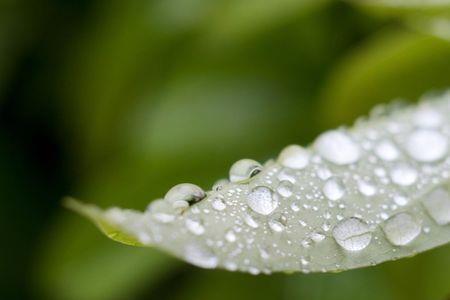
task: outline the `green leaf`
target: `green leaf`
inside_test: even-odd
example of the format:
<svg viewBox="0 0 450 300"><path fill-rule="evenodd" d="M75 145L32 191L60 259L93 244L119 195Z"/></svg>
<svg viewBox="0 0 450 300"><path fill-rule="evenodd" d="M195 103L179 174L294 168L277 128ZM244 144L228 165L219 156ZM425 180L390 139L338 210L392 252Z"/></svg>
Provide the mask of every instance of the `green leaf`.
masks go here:
<svg viewBox="0 0 450 300"><path fill-rule="evenodd" d="M368 120L360 120L350 129L339 129L326 132L319 136L309 149L291 145L283 150L276 161L270 160L263 167L247 159L236 162L230 170L230 182L205 193L200 188L190 184L181 184L172 188L163 199L157 200L144 212L112 208L102 211L94 207L73 202L71 206L92 219L109 233L111 227L120 242L133 243L162 249L192 264L205 268L224 268L231 271L237 270L254 274L278 272L336 272L373 265L410 256L446 244L450 241L450 190L448 157L450 152L449 135L450 92L432 97L428 96L419 105L400 108L376 107Z"/></svg>

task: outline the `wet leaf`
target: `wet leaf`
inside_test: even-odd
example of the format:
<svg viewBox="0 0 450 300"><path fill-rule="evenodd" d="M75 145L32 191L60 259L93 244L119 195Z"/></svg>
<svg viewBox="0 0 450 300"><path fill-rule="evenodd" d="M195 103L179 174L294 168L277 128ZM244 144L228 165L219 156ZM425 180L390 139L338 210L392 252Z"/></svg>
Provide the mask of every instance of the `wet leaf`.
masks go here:
<svg viewBox="0 0 450 300"><path fill-rule="evenodd" d="M254 274L278 272L335 272L378 264L383 262L411 256L450 242L450 189L449 136L450 92L435 96L427 96L417 106L382 106L374 108L369 119L361 119L350 129L343 128L325 132L308 148L292 145L283 150L276 161L269 160L258 173L248 172L246 176L216 185L213 190L205 192L193 184L181 184L172 188L163 199L155 201L143 212L113 208L102 211L90 205L72 202L71 207L93 219L109 235L114 232L113 240L160 248L190 263L203 268L220 268ZM248 159L235 164L248 165Z"/></svg>

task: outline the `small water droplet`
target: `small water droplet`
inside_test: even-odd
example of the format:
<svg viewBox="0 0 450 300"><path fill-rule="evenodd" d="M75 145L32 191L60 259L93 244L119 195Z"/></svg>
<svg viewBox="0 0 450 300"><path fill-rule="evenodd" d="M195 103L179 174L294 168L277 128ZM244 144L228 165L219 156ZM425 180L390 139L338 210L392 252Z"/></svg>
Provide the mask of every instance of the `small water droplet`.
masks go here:
<svg viewBox="0 0 450 300"><path fill-rule="evenodd" d="M250 215L246 214L244 216L244 220L247 225L251 227L256 229L257 227L258 229L259 225Z"/></svg>
<svg viewBox="0 0 450 300"><path fill-rule="evenodd" d="M310 238L315 242L318 243L324 240L325 239L325 235L318 232L314 232L310 234Z"/></svg>
<svg viewBox="0 0 450 300"><path fill-rule="evenodd" d="M383 140L385 141L381 141L376 147L375 150L375 154L380 158L383 160L388 161L393 161L397 159L400 155L400 153L394 144L388 140Z"/></svg>
<svg viewBox="0 0 450 300"><path fill-rule="evenodd" d="M359 146L350 138L350 136L342 131L335 130L326 132L319 136L314 145L319 154L327 160L338 165L344 165L354 163L358 161L361 155Z"/></svg>
<svg viewBox="0 0 450 300"><path fill-rule="evenodd" d="M212 206L215 210L220 211L224 210L226 208L226 204L219 198L215 198L212 203Z"/></svg>
<svg viewBox="0 0 450 300"><path fill-rule="evenodd" d="M409 203L409 199L405 196L400 194L395 194L397 195L394 195L393 199L396 204L400 206L404 206L408 204Z"/></svg>
<svg viewBox="0 0 450 300"><path fill-rule="evenodd" d="M422 129L414 132L409 136L406 145L406 149L409 155L413 158L420 162L434 162L440 160L445 157L448 151L448 143L446 137L442 134L438 132L433 130Z"/></svg>
<svg viewBox="0 0 450 300"><path fill-rule="evenodd" d="M398 185L405 186L409 186L415 183L418 177L418 172L413 168L405 164L399 164L392 169L390 173L390 176L393 182Z"/></svg>
<svg viewBox="0 0 450 300"><path fill-rule="evenodd" d="M414 240L421 232L421 226L410 214L406 213L398 213L387 220L383 228L383 229L388 240L394 245L399 246L403 246L408 244Z"/></svg>
<svg viewBox="0 0 450 300"><path fill-rule="evenodd" d="M188 206L200 201L206 197L206 193L199 187L193 184L187 183L184 183L173 186L165 195L164 200L168 202L177 212L181 212L187 208Z"/></svg>
<svg viewBox="0 0 450 300"><path fill-rule="evenodd" d="M205 229L203 225L199 222L194 220L188 219L187 218L185 223L188 230L195 235L202 235L205 231Z"/></svg>
<svg viewBox="0 0 450 300"><path fill-rule="evenodd" d="M366 223L360 219L352 217L341 222L337 224L333 231L333 236L339 245L346 250L351 251L360 251L367 247L371 241L372 235L370 229Z"/></svg>
<svg viewBox="0 0 450 300"><path fill-rule="evenodd" d="M212 187L212 191L221 191L225 185L229 184L229 180L227 179L221 179L217 181L216 181Z"/></svg>
<svg viewBox="0 0 450 300"><path fill-rule="evenodd" d="M292 194L293 184L289 181L285 180L280 182L277 188L277 192L283 197L287 198L291 196Z"/></svg>
<svg viewBox="0 0 450 300"><path fill-rule="evenodd" d="M423 203L426 209L430 216L434 219L437 224L442 225L450 224L450 193L442 188L438 188L426 195L423 200Z"/></svg>
<svg viewBox="0 0 450 300"><path fill-rule="evenodd" d="M271 230L277 233L284 231L285 227L282 223L277 220L273 219L270 219L268 223Z"/></svg>
<svg viewBox="0 0 450 300"><path fill-rule="evenodd" d="M330 178L330 179L326 181L323 187L323 192L326 197L330 200L335 201L340 199L344 196L345 192L345 189L343 184L341 180L336 178Z"/></svg>
<svg viewBox="0 0 450 300"><path fill-rule="evenodd" d="M302 169L306 167L309 163L310 156L310 152L306 149L300 146L296 145L290 145L283 149L280 154L278 158L279 163L283 166L288 168L297 169Z"/></svg>
<svg viewBox="0 0 450 300"><path fill-rule="evenodd" d="M376 194L377 190L377 189L373 184L366 181L361 180L359 181L358 182L358 188L361 194L366 195L364 196L370 197Z"/></svg>
<svg viewBox="0 0 450 300"><path fill-rule="evenodd" d="M274 194L270 188L263 186L255 187L247 197L247 203L252 210L257 213L263 215L268 215L272 213L278 206L278 198L276 194Z"/></svg>
<svg viewBox="0 0 450 300"><path fill-rule="evenodd" d="M230 181L236 183L234 182L239 182L247 180L261 172L262 168L261 164L258 162L254 160L248 159L242 159L234 163L230 169L229 176Z"/></svg>
<svg viewBox="0 0 450 300"><path fill-rule="evenodd" d="M233 243L236 241L236 237L235 233L231 230L230 230L226 233L225 238L228 242Z"/></svg>
<svg viewBox="0 0 450 300"><path fill-rule="evenodd" d="M210 269L217 267L218 263L218 259L216 255L209 249L195 244L190 244L185 247L185 260L199 267Z"/></svg>

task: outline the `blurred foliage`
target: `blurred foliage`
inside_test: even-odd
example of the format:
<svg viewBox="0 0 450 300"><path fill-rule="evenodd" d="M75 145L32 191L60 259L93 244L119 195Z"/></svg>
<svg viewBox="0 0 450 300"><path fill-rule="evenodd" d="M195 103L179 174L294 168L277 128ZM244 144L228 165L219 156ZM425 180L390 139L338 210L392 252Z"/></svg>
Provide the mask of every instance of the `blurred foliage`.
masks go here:
<svg viewBox="0 0 450 300"><path fill-rule="evenodd" d="M2 0L0 4L0 146L2 165L0 171L2 204L1 227L8 243L2 250L1 295L6 299L236 299L258 298L263 299L443 299L450 294L450 247L444 247L407 260L340 274L304 274L257 276L195 269L155 251L118 245L101 236L91 225L61 208L60 199L67 194L102 205L121 205L142 209L153 199L160 197L173 185L180 182L193 182L207 188L218 178L227 176L227 169L237 158L250 157L263 161L273 156L288 143L308 144L323 129L351 122L376 104L400 97L414 99L422 93L450 87L450 42L442 32L450 32L441 25L437 34L433 26L416 26L434 20L448 20L448 2L440 1L441 5L424 5L435 1L414 1L414 5L392 6L389 1L275 0L256 1L156 0L105 1L45 0L34 2Z"/></svg>

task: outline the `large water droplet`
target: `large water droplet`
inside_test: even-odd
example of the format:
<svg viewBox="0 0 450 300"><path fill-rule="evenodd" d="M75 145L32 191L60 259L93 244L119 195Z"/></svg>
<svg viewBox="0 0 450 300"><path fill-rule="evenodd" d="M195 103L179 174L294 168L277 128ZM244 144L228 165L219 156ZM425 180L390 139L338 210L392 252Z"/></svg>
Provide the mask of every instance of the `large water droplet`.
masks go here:
<svg viewBox="0 0 450 300"><path fill-rule="evenodd" d="M247 180L261 172L262 168L261 164L259 162L249 159L243 159L234 163L230 169L229 176L230 181L233 182L239 182Z"/></svg>
<svg viewBox="0 0 450 300"><path fill-rule="evenodd" d="M450 193L442 188L439 188L426 195L423 200L423 203L427 211L437 224L442 225L450 224Z"/></svg>
<svg viewBox="0 0 450 300"><path fill-rule="evenodd" d="M185 260L195 265L204 268L211 269L217 267L218 263L218 258L211 250L201 246L194 244L190 244L185 247Z"/></svg>
<svg viewBox="0 0 450 300"><path fill-rule="evenodd" d="M358 161L361 155L359 146L344 132L335 130L326 132L319 136L314 145L319 154L323 157L329 161L338 165L342 165L354 163Z"/></svg>
<svg viewBox="0 0 450 300"><path fill-rule="evenodd" d="M351 251L359 251L367 247L371 241L372 235L370 229L366 223L360 219L352 217L341 222L337 224L333 231L333 236L339 245L346 250Z"/></svg>
<svg viewBox="0 0 450 300"><path fill-rule="evenodd" d="M394 183L403 186L407 186L411 185L415 183L418 177L418 172L413 168L405 164L399 164L392 169L390 173L391 178Z"/></svg>
<svg viewBox="0 0 450 300"><path fill-rule="evenodd" d="M183 183L175 186L170 189L166 194L164 198L173 208L179 212L187 208L188 206L200 201L206 197L206 193L199 187L193 184L187 183Z"/></svg>
<svg viewBox="0 0 450 300"><path fill-rule="evenodd" d="M446 137L442 134L438 132L433 130L422 129L414 132L410 135L406 143L406 150L410 156L418 161L423 162L433 162L444 158L448 151L448 143Z"/></svg>
<svg viewBox="0 0 450 300"><path fill-rule="evenodd" d="M247 197L247 203L252 210L259 214L266 215L270 214L277 208L278 204L278 198L276 194L274 194L270 188L263 186L255 187Z"/></svg>
<svg viewBox="0 0 450 300"><path fill-rule="evenodd" d="M382 141L376 146L374 150L376 155L383 160L388 161L393 161L399 158L400 153L399 151L393 143L388 140L383 140L385 141Z"/></svg>
<svg viewBox="0 0 450 300"><path fill-rule="evenodd" d="M344 196L345 192L345 188L341 180L337 178L329 178L325 183L323 187L323 192L326 197L330 200L331 200L335 201L340 199Z"/></svg>
<svg viewBox="0 0 450 300"><path fill-rule="evenodd" d="M399 246L403 246L408 244L414 240L421 232L421 226L410 214L406 213L398 213L387 220L383 228L383 229L388 240L394 245Z"/></svg>
<svg viewBox="0 0 450 300"><path fill-rule="evenodd" d="M280 154L278 158L279 163L283 166L294 169L303 169L309 164L310 152L306 149L300 146L296 145L290 145L283 149Z"/></svg>

